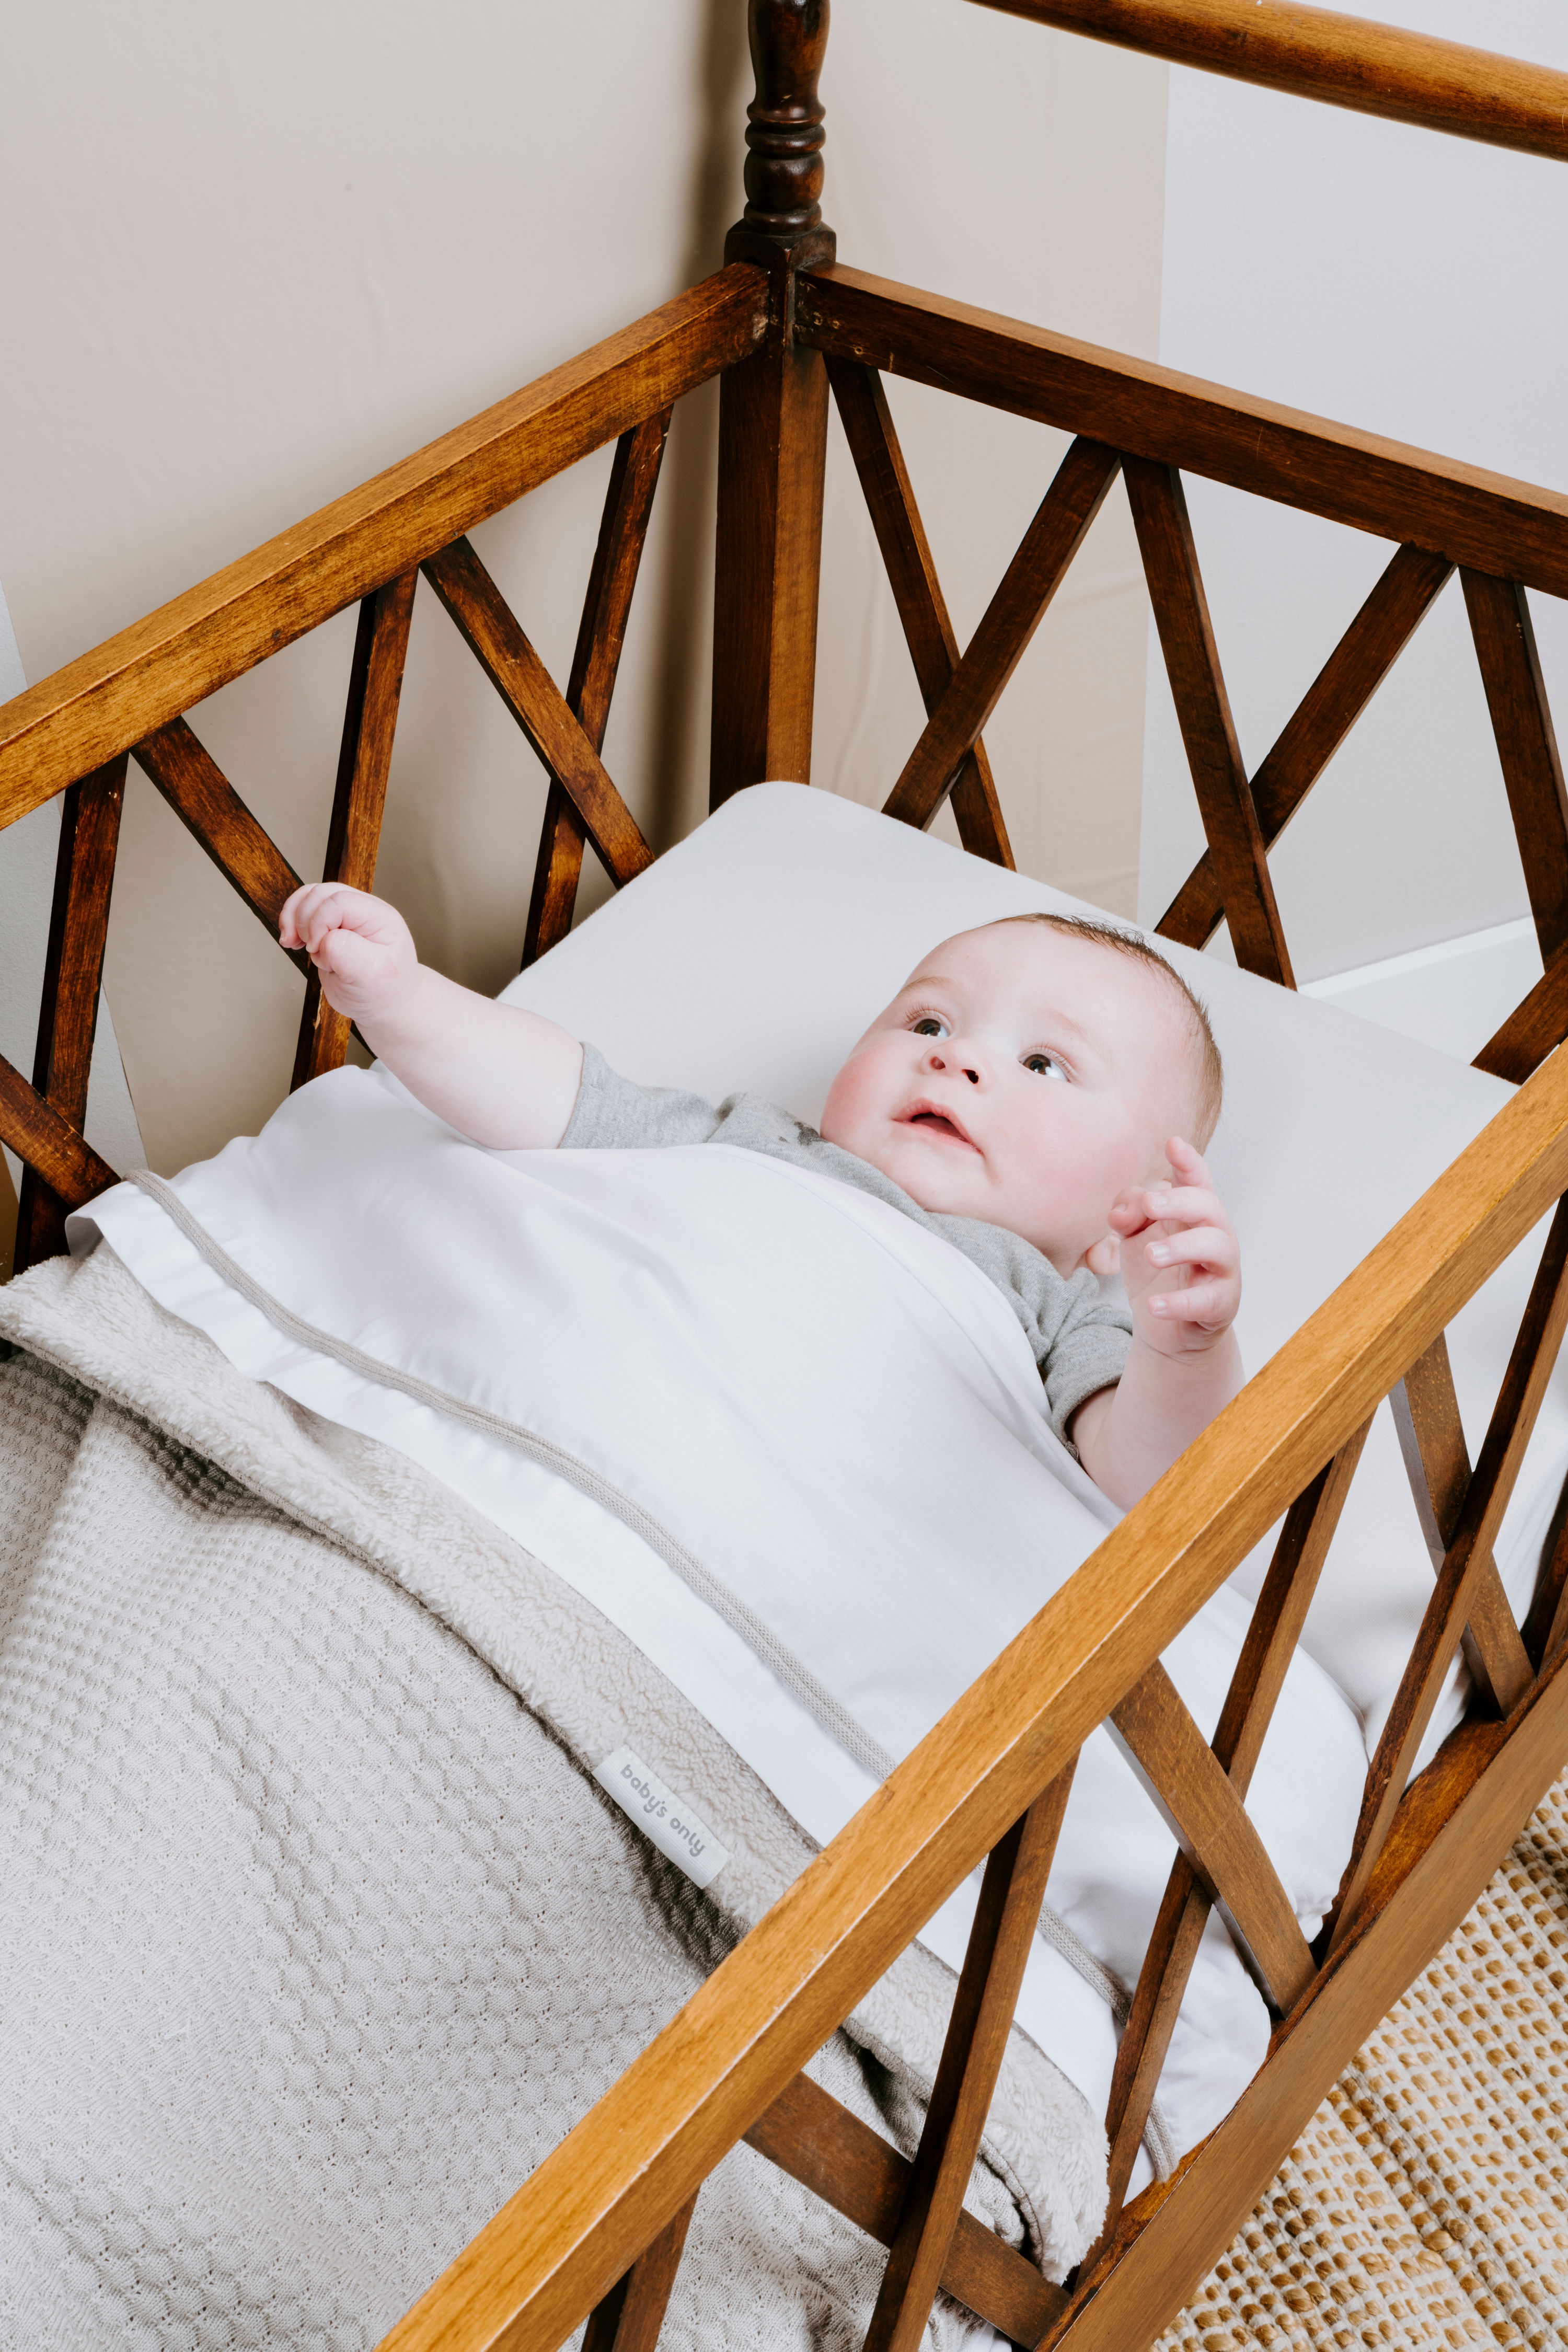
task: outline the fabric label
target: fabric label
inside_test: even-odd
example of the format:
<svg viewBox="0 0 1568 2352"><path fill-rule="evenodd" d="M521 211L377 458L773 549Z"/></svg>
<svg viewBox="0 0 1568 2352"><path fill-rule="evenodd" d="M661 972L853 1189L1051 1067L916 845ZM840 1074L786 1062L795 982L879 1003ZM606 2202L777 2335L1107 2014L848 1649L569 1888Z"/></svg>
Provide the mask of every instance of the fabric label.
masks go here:
<svg viewBox="0 0 1568 2352"><path fill-rule="evenodd" d="M604 1759L595 1769L595 1778L665 1856L675 1862L700 1889L706 1889L731 1857L703 1822L627 1747L623 1746Z"/></svg>

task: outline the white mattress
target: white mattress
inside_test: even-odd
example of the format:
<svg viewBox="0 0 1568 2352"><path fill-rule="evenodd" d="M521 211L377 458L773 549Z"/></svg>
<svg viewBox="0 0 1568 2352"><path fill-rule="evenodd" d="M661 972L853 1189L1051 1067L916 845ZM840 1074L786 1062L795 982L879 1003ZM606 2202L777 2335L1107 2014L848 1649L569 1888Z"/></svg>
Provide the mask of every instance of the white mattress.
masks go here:
<svg viewBox="0 0 1568 2352"><path fill-rule="evenodd" d="M1031 908L1102 916L1102 910L981 861L835 795L781 782L744 791L502 992L563 1022L637 1081L691 1087L713 1098L746 1087L812 1118L846 1053L928 947L955 930ZM1259 1369L1513 1094L1510 1085L1332 1005L1291 993L1205 955L1156 942L1209 1005L1226 1074L1226 1108L1208 1156L1243 1243L1245 1286L1237 1330L1247 1366ZM1305 1646L1342 1685L1375 1743L1432 1586L1432 1574L1386 1404L1378 1416L1307 1626ZM1546 1229L1542 1225L1458 1318L1447 1337L1472 1460L1502 1377ZM1499 1570L1516 1609L1525 1603L1568 1463L1568 1371L1558 1366L1498 1546ZM1428 1733L1428 1754L1460 1717L1463 1702L1457 1675ZM1250 1597L1260 1584L1268 1551L1264 1546L1236 1580Z"/></svg>

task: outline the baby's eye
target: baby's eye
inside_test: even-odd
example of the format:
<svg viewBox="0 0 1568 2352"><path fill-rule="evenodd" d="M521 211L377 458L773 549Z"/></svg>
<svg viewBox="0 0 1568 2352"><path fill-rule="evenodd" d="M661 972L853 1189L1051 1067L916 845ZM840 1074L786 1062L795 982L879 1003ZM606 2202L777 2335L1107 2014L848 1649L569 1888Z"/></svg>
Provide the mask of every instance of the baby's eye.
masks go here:
<svg viewBox="0 0 1568 2352"><path fill-rule="evenodd" d="M1042 1053L1036 1053L1025 1058L1023 1066L1029 1073L1065 1082L1067 1078L1067 1072L1054 1057Z"/></svg>
<svg viewBox="0 0 1568 2352"><path fill-rule="evenodd" d="M913 1034L931 1037L945 1037L949 1033L946 1024L936 1016L929 1014L921 1016L910 1024Z"/></svg>

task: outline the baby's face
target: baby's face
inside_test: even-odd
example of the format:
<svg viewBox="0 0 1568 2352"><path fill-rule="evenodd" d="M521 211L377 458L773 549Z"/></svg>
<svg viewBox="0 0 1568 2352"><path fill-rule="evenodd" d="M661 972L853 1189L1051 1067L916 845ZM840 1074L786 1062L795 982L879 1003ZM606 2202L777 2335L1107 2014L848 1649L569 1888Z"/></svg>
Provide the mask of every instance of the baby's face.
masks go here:
<svg viewBox="0 0 1568 2352"><path fill-rule="evenodd" d="M1164 1140L1191 1125L1194 1057L1179 998L1158 973L1111 949L1041 926L1009 924L964 933L935 948L853 1051L831 1087L820 1128L825 1137L873 1164L930 1212L979 1218L1030 1240L1066 1275L1108 1231L1108 1210L1119 1192L1163 1171Z"/></svg>

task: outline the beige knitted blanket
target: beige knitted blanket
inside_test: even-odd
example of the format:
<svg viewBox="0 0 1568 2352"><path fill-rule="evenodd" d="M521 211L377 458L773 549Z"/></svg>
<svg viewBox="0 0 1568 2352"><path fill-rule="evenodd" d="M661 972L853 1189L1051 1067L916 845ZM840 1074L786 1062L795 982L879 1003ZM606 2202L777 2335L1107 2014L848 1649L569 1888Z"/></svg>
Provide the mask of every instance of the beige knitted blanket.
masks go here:
<svg viewBox="0 0 1568 2352"><path fill-rule="evenodd" d="M639 1652L557 1578L400 1455L333 1426L235 1372L205 1339L163 1312L104 1248L81 1265L55 1261L0 1293L0 2345L7 2352L226 2352L239 2346L351 2352L373 2346L800 1871L812 1848L769 1793ZM879 2270L874 2249L838 2217L743 2147L704 2186L664 2340L673 2348L851 2347L862 2340ZM1104 2137L1078 2092L1016 2034L970 2204L1058 2275L1091 2235L1104 2196ZM911 2150L953 1990L950 1972L912 1947L812 2066L837 2096ZM595 1764L627 1746L702 1817L731 1855L707 1895L655 1849L591 1778ZM967 2323L941 2311L935 2340L956 2347Z"/></svg>
<svg viewBox="0 0 1568 2352"><path fill-rule="evenodd" d="M1337 2084L1245 2228L1189 2309L1161 2340L1160 2352L1329 2352L1329 2347L1389 2347L1392 2352L1454 2352L1468 2346L1551 2352L1568 2346L1568 1775L1550 1793L1469 1916Z"/></svg>

